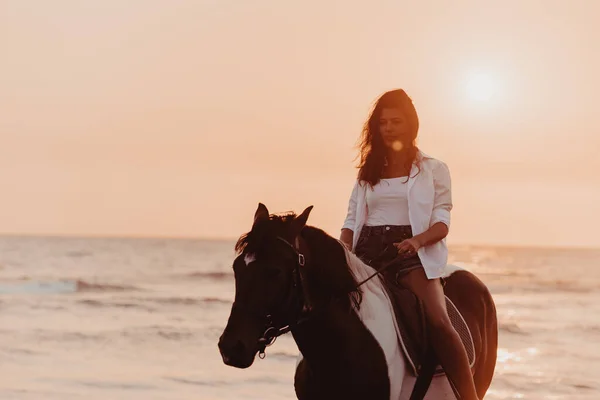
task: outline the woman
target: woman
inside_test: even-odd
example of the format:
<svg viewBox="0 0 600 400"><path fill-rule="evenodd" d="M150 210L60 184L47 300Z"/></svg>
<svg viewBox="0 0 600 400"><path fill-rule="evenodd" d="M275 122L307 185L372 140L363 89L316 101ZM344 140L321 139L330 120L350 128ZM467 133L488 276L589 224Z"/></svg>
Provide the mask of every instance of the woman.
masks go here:
<svg viewBox="0 0 600 400"><path fill-rule="evenodd" d="M452 206L449 171L446 164L421 152L415 145L419 125L417 112L411 100L403 89L388 91L380 97L363 129L361 137L359 173L349 203L348 212L340 237L341 241L366 263L376 268L387 263L391 263L384 275L386 279L409 289L422 301L428 321L432 329L432 344L450 382L462 400L478 399L466 352L458 334L452 325L447 312L443 288L440 280L446 266L448 253L445 240L448 233Z"/></svg>

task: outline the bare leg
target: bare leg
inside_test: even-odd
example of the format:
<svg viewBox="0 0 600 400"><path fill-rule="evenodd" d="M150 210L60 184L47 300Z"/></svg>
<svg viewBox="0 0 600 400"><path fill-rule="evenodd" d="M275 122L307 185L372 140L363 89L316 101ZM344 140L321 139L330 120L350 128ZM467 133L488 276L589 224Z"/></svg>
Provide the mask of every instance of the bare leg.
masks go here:
<svg viewBox="0 0 600 400"><path fill-rule="evenodd" d="M422 267L409 272L401 277L399 283L413 292L423 303L426 315L431 328L432 345L449 380L460 400L478 400L477 394L466 351L458 334L451 323L447 310L443 289L439 279L428 280Z"/></svg>

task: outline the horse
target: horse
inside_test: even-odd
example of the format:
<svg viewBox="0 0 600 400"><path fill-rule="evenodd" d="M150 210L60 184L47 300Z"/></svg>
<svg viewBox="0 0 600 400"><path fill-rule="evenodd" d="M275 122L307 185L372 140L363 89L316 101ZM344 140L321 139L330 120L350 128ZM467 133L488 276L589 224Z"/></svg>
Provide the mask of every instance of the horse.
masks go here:
<svg viewBox="0 0 600 400"><path fill-rule="evenodd" d="M295 396L300 400L360 399L383 400L410 399L418 377L411 371L397 335L397 327L389 296L377 271L364 263L339 241L320 229L306 224L312 207L308 207L299 216L292 212L278 215L270 214L265 205L259 203L251 230L240 237L235 246L236 254L233 264L235 283L235 294L227 324L217 343L224 365L242 369L251 367L257 354L263 359L266 349L279 335L290 332L299 350L294 379ZM495 307L490 293L482 282L467 270L453 270L445 279L445 294L455 302L470 329L476 357L472 369L478 396L482 400L491 383L497 358L497 324ZM424 399L455 399L453 388L444 375L437 373L425 388Z"/></svg>

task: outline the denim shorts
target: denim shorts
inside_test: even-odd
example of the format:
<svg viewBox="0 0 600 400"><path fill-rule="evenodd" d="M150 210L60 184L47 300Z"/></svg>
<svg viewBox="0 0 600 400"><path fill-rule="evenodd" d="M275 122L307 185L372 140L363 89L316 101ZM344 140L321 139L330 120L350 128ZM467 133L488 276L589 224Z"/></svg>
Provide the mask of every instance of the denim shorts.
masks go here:
<svg viewBox="0 0 600 400"><path fill-rule="evenodd" d="M384 266L390 264L382 274L386 280L397 282L399 277L406 273L419 268L423 268L421 261L417 254L398 254L397 249L393 244L412 237L412 230L410 225L384 225L380 226L363 226L355 250L355 254L364 262L375 269L379 269Z"/></svg>

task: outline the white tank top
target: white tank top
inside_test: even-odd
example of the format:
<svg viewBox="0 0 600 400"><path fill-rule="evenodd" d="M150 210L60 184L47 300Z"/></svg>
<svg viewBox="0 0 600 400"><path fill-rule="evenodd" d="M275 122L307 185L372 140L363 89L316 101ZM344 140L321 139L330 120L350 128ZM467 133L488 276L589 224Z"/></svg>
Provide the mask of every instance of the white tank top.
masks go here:
<svg viewBox="0 0 600 400"><path fill-rule="evenodd" d="M410 225L408 204L407 177L403 177L383 179L371 189L370 187L366 190L367 213L367 219L365 224L370 226L391 225Z"/></svg>

